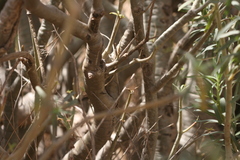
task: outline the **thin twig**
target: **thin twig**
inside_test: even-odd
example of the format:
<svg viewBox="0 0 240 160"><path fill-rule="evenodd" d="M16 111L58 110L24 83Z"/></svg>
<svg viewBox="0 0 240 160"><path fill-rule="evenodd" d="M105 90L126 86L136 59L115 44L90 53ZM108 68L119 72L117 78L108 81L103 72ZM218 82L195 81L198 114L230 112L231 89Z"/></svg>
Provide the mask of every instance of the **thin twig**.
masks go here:
<svg viewBox="0 0 240 160"><path fill-rule="evenodd" d="M31 84L34 90L36 86L41 86L40 80L36 71L34 58L28 53L30 52L23 51L21 52L17 52L6 55L0 58L0 63L4 62L5 61L14 60L18 58L22 58L20 60L22 61L25 66L26 66L29 78L31 82Z"/></svg>
<svg viewBox="0 0 240 160"><path fill-rule="evenodd" d="M81 126L87 122L90 122L92 119L97 120L111 116L116 116L120 115L124 113L130 113L138 110L149 109L155 107L160 107L165 105L175 100L180 96L176 95L171 95L169 96L164 97L160 100L156 100L158 101L151 102L145 105L141 105L133 107L116 109L116 110L105 111L101 113L98 113L93 116L88 116L85 118L74 127L66 132L60 139L55 142L52 143L52 144L45 153L46 154L51 155L52 152L57 148L61 146L74 132L77 128ZM44 157L43 160L45 160Z"/></svg>
<svg viewBox="0 0 240 160"><path fill-rule="evenodd" d="M231 133L232 115L233 110L232 107L232 98L233 88L232 84L233 79L229 77L233 77L232 76L230 73L231 65L228 65L225 70L224 73L225 82L226 86L226 96L225 94L226 102L226 114L224 124L224 130L225 154L225 158L229 160L234 160L232 148ZM218 4L216 4L215 7L216 11L215 9L217 27L219 31L222 29L221 19L221 15L220 13ZM222 46L226 44L225 39L226 38L222 38L219 40L219 44ZM224 56L228 56L227 51L225 48L221 51L223 52L222 55Z"/></svg>
<svg viewBox="0 0 240 160"><path fill-rule="evenodd" d="M212 0L209 0L200 7L196 9L192 9L190 10L183 16L179 19L165 31L161 34L154 43L153 46L153 52L156 53L159 48L161 48L178 30L182 28L182 26L188 22L197 15L198 11L199 12L207 6L211 1Z"/></svg>
<svg viewBox="0 0 240 160"><path fill-rule="evenodd" d="M111 46L112 46L115 40L115 38L117 34L118 29L120 24L120 20L123 18L121 14L122 8L123 5L126 0L121 0L119 1L118 10L116 16L115 22L113 28L109 43L108 44L102 55L104 60L105 58L106 60L106 58L109 54L111 50Z"/></svg>
<svg viewBox="0 0 240 160"><path fill-rule="evenodd" d="M162 78L158 80L153 88L151 88L151 91L154 93L158 91L167 83L173 78L182 67L185 64L183 60L183 56L168 72L161 77ZM195 53L196 55L197 50L201 47L212 32L214 28L215 24L214 22L210 28L203 36L199 41L189 52L194 55Z"/></svg>
<svg viewBox="0 0 240 160"><path fill-rule="evenodd" d="M182 124L183 126L182 117L182 104L183 106L182 101L183 103L182 97L179 98L179 102L178 117L178 133L175 141L171 150L170 155L169 153L169 158L173 156L173 155L177 150L183 133Z"/></svg>
<svg viewBox="0 0 240 160"><path fill-rule="evenodd" d="M7 151L5 151L0 145L0 159L7 159L9 155Z"/></svg>
<svg viewBox="0 0 240 160"><path fill-rule="evenodd" d="M150 15L148 21L147 30L146 35L143 40L138 43L134 48L127 52L126 51L130 46L133 42L135 40L136 40L139 35L138 31L136 35L133 39L132 39L128 46L120 53L120 58L117 60L107 65L108 69L109 70L110 70L118 65L125 60L136 51L140 49L144 45L151 39L153 39L148 36L150 35L151 21L152 16L153 6L155 2L155 0L153 0L149 6L150 8ZM153 54L152 53L149 57L141 60L142 59L135 59L130 63L143 62L150 60L153 56ZM133 64L128 65L130 66L124 66L123 68L115 70L116 71L111 71L110 75L111 74L121 71L131 66Z"/></svg>
<svg viewBox="0 0 240 160"><path fill-rule="evenodd" d="M68 21L69 17L70 19L71 17L67 15L54 6L50 5L46 5L42 4L39 0L24 0L24 2L26 9L30 11L33 14L39 17L39 18L43 18L47 20L55 25L59 27L64 27L65 23L64 22ZM71 33L77 37L82 39L83 41L88 42L90 39L91 41L91 34L88 29L88 25L80 21L76 20L74 20L72 24L72 27L73 29Z"/></svg>

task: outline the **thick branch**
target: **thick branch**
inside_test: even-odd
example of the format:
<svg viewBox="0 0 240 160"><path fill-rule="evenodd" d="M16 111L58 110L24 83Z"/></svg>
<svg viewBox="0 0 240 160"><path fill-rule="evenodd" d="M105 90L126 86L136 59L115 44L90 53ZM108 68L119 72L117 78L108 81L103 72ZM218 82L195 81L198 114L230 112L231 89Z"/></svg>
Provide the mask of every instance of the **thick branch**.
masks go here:
<svg viewBox="0 0 240 160"><path fill-rule="evenodd" d="M156 125L156 124L158 120L158 110L157 108L147 109L147 120L149 132L145 139L147 142L142 152L143 153L141 158L144 160L150 160L154 159L154 156L156 147L158 125ZM144 33L143 20L143 5L144 1L141 1L131 0L131 5L132 13L134 21L134 25L135 33L137 33L137 37L136 38L138 42L142 42L141 41L147 38L148 39L150 27L149 29L150 24L149 26L148 24L148 29L146 33L146 38L145 37ZM154 70L155 68L154 63L154 59L151 59L147 62L142 63L142 70L143 74L144 86L146 102L150 102L156 100L157 96L156 94L152 94L149 89L150 89L155 82L154 77ZM150 55L146 45L142 45L144 46L138 51L141 53L141 58L149 57ZM151 4L151 13L153 8L153 4ZM151 17L150 15L149 22L151 21Z"/></svg>
<svg viewBox="0 0 240 160"><path fill-rule="evenodd" d="M41 86L40 80L36 71L35 63L34 59L28 52L24 51L22 52L18 52L9 54L4 56L0 58L0 63L4 62L5 61L14 60L18 58L25 58L20 60L24 63L25 67L26 66L29 78L31 82L31 84L34 90L36 86Z"/></svg>
<svg viewBox="0 0 240 160"><path fill-rule="evenodd" d="M20 16L22 5L23 4L22 0L8 0L5 5L3 9L0 13L0 48L3 47L7 49L9 48L15 36L16 31L16 27L18 20Z"/></svg>
<svg viewBox="0 0 240 160"><path fill-rule="evenodd" d="M57 26L62 27L64 27L64 25L70 17L60 10L54 6L50 5L46 5L42 4L39 0L24 0L26 9L30 11L32 13L41 18L45 19L50 22ZM91 41L91 34L89 33L88 26L82 22L77 20L73 20L75 21L71 24L72 26L72 34L77 37L80 38L86 42L88 42L90 39Z"/></svg>
<svg viewBox="0 0 240 160"><path fill-rule="evenodd" d="M101 19L103 15L103 11L102 0L93 0L93 3L92 12L89 19L88 25L91 32L95 33L99 32L99 24Z"/></svg>
<svg viewBox="0 0 240 160"><path fill-rule="evenodd" d="M43 103L41 107L40 108L39 116L36 116L28 130L25 134L12 153L8 158L7 160L20 159L22 159L24 155L28 149L31 143L42 131L49 123L51 119L51 114L49 114L51 111L53 105L49 97L45 97L47 98L42 100Z"/></svg>
<svg viewBox="0 0 240 160"><path fill-rule="evenodd" d="M181 29L184 24L188 22L197 15L198 11L199 12L207 6L210 2L211 1L207 1L205 4L200 7L196 9L192 9L190 10L183 16L179 19L170 27L160 36L157 39L153 45L154 49L153 48L153 52L155 52L165 44L168 40L169 39L180 29Z"/></svg>
<svg viewBox="0 0 240 160"><path fill-rule="evenodd" d="M157 81L155 86L151 88L151 92L155 93L156 92L158 91L172 79L177 73L185 63L184 62L182 58L172 67L172 68ZM207 39L212 31L213 31L215 24L213 24L210 29L206 32L200 40L189 52L194 55L197 51L204 43ZM180 46L178 50L176 50L176 54L181 54L184 50L187 51L187 48L189 47L189 45L186 41L186 44L181 47ZM195 37L193 38L197 38L199 37ZM195 40L193 39L192 39L193 41ZM190 40L189 42L191 42Z"/></svg>
<svg viewBox="0 0 240 160"><path fill-rule="evenodd" d="M111 111L105 111L97 114L93 116L89 116L84 119L74 128L69 130L60 140L61 141L74 132L74 131L77 127L81 126L85 123L90 121L91 119L100 120L107 117L112 116L117 116L122 114L123 113L130 113L136 111L134 115L133 117L128 119L124 125L125 128L121 130L119 137L119 143L121 143L121 139L123 141L128 141L126 140L131 139L131 136L134 136L135 131L141 123L141 119L142 120L144 115L142 115L143 113L144 112L140 110L148 109L156 107L160 107L170 103L171 102L177 99L178 99L179 96L175 95L171 95L164 97L160 100L157 100L149 103L145 105L140 105L132 107L126 108L122 108ZM75 153L77 150L73 148L73 149L66 154L62 160L69 160L69 158L70 158L77 155L80 157L80 155ZM84 141L81 139L75 144L81 144L85 145L88 143L84 143L84 144L80 142L79 141ZM84 147L81 145L77 147ZM73 157L76 158L78 157ZM136 129L135 127L136 125ZM130 138L129 136L130 134Z"/></svg>
<svg viewBox="0 0 240 160"><path fill-rule="evenodd" d="M0 158L3 159L7 159L9 155L7 151L5 151L0 145Z"/></svg>

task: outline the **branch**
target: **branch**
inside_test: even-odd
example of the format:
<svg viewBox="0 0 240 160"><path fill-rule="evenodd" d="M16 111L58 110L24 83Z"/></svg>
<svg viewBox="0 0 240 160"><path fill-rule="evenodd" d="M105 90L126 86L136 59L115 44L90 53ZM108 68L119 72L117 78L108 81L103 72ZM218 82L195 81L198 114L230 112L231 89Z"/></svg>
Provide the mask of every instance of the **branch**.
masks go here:
<svg viewBox="0 0 240 160"><path fill-rule="evenodd" d="M151 92L155 93L157 92L169 82L177 73L182 67L185 64L182 57L173 67L156 82L155 86L151 88ZM212 24L211 28L207 31L199 41L189 52L194 55L197 51L204 43L212 32L215 26L215 24ZM182 50L182 48L180 47L176 54L181 54ZM197 35L196 37L192 37L194 38L198 38ZM186 43L185 45L188 45L186 46L190 45ZM190 42L195 39L192 39L192 40L188 42Z"/></svg>
<svg viewBox="0 0 240 160"><path fill-rule="evenodd" d="M67 15L54 6L50 5L46 5L42 4L39 0L24 0L26 9L30 11L33 15L34 14L40 18L46 19L48 21L59 27L64 27L65 22L71 17ZM91 39L91 35L86 24L80 21L76 20L74 20L72 24L72 34L77 37L80 38L86 42L90 41Z"/></svg>
<svg viewBox="0 0 240 160"><path fill-rule="evenodd" d="M16 32L17 28L18 20L20 16L21 11L23 2L22 0L8 0L4 6L0 13L0 48L4 47L2 48L8 49L12 43L15 37ZM0 55L2 54L0 50Z"/></svg>
<svg viewBox="0 0 240 160"><path fill-rule="evenodd" d="M40 107L39 116L36 116L28 130L18 144L12 153L6 160L21 159L23 159L22 158L28 149L31 143L42 131L49 123L51 119L51 114L49 114L51 111L53 105L51 102L50 97L46 97L46 98L42 100L42 106Z"/></svg>
<svg viewBox="0 0 240 160"><path fill-rule="evenodd" d="M103 11L102 0L93 0L93 3L92 12L89 19L88 26L91 32L95 33L99 32L99 24L101 19L103 15Z"/></svg>
<svg viewBox="0 0 240 160"><path fill-rule="evenodd" d="M133 143L133 140L139 130L140 125L141 125L143 120L145 116L144 110L139 110L141 111L136 111L130 115L130 116L122 126L120 131L119 136L114 137L117 138L117 143L115 147L117 149L123 145L126 144L128 145L125 145L129 147L129 143ZM96 158L100 160L105 159L109 153L111 154L113 143L110 139L101 149L98 153L96 157ZM114 149L113 151L115 151Z"/></svg>
<svg viewBox="0 0 240 160"><path fill-rule="evenodd" d="M122 128L119 136L122 141L126 141L132 137L131 136L135 136L134 135L135 131L141 123L141 119L145 116L143 116L141 110L154 108L157 107L162 107L179 98L179 96L177 95L170 95L168 96L162 98L162 99L151 102L148 103L144 105L140 105L132 107L126 108L127 109L122 108L118 109L105 111L98 113L93 116L88 116L72 129L68 130L64 135L64 136L59 139L60 143L64 141L61 139L66 139L73 133L75 129L81 126L85 123L90 122L92 119L99 120L113 116L118 116L122 114L123 113L131 113L137 111L132 118L128 119L124 125L125 128L126 126L126 130ZM62 160L68 160L69 158L73 158L73 157L77 159L80 156L77 149L75 148L74 148L68 152L64 157ZM86 143L82 143L79 141L82 141L87 142L82 139L79 139L75 144L82 149ZM134 126L130 124L134 124L135 128ZM129 134L132 135L129 137ZM140 117L138 116L140 113ZM79 144L83 144L81 145L79 146Z"/></svg>
<svg viewBox="0 0 240 160"><path fill-rule="evenodd" d="M123 17L123 15L121 15L122 8L123 4L125 1L126 0L121 0L120 2L119 0L118 12L117 10L115 22L113 28L109 43L108 44L102 55L105 60L106 58L110 53L111 51L111 48L115 40L117 33L120 23L120 21Z"/></svg>
<svg viewBox="0 0 240 160"><path fill-rule="evenodd" d="M158 125L156 125L156 124L158 120L158 108L151 108L146 111L147 119L147 128L149 132L145 139L146 143L146 144L142 150L142 155L141 159L144 160L153 160L155 152L157 139L158 135ZM143 18L143 7L144 1L131 0L131 7L134 23L134 25L135 33L139 33L138 34L136 38L137 42L148 42L144 40L149 40L150 26L152 13L155 0L153 0L151 4L150 5L150 14L147 27L146 36L144 35ZM155 82L154 71L155 70L154 59L150 59L149 61L142 63L142 71L144 83L144 88L146 101L147 103L153 101L157 99L157 95L156 93L152 93L151 94L150 89ZM140 58L145 58L151 56L146 45L146 43L143 44L141 48L138 49L139 53L141 53Z"/></svg>
<svg viewBox="0 0 240 160"><path fill-rule="evenodd" d="M0 158L3 159L7 159L9 156L8 152L6 151L0 146Z"/></svg>
<svg viewBox="0 0 240 160"><path fill-rule="evenodd" d="M35 63L34 59L28 52L25 51L21 52L17 52L6 55L0 58L0 63L4 62L5 61L14 60L18 58L22 58L23 59L19 59L23 62L23 64L26 66L29 78L31 82L31 84L34 90L35 90L36 85L37 86L41 86L40 80L35 67Z"/></svg>
<svg viewBox="0 0 240 160"><path fill-rule="evenodd" d="M188 22L197 15L197 13L204 9L211 1L212 0L209 0L200 7L196 9L192 9L190 10L183 16L179 19L164 32L159 36L153 45L153 53L157 53L155 52L164 45L168 40L169 39L180 29L181 29L184 24Z"/></svg>
<svg viewBox="0 0 240 160"><path fill-rule="evenodd" d="M80 2L80 4L75 0L64 0L62 1L64 5L72 17L73 17L81 21L84 20L83 14L82 9L83 11L83 1Z"/></svg>

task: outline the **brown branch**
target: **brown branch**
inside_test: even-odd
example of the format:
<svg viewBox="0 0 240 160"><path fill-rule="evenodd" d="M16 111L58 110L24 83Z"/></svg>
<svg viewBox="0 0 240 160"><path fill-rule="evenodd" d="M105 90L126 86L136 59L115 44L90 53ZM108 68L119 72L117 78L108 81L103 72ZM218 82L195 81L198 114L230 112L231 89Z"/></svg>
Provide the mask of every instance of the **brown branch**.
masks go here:
<svg viewBox="0 0 240 160"><path fill-rule="evenodd" d="M156 108L152 108L147 110L147 127L149 130L148 134L146 137L145 141L147 142L143 149L142 150L142 155L141 159L144 160L153 160L155 152L158 133L158 125L156 125L156 124L158 120L158 109ZM135 33L138 33L137 38L136 38L138 43L139 42L143 40L143 43L145 39L149 39L150 27L152 11L153 11L153 6L155 1L152 2L150 8L150 14L146 33L146 37L144 34L143 19L143 7L144 1L141 1L131 0L131 7L134 23L134 24ZM154 73L155 67L153 58L148 61L142 63L142 71L144 83L145 96L147 104L149 102L155 101L157 98L157 94L155 93L151 93L149 89L150 89L155 82ZM148 50L146 44L144 43L145 45L138 49L139 53L141 53L140 58L145 58L150 56L151 55Z"/></svg>
<svg viewBox="0 0 240 160"><path fill-rule="evenodd" d="M36 85L37 86L41 86L40 80L36 71L34 58L29 54L30 53L25 51L21 52L17 52L6 55L0 58L0 63L11 60L14 60L18 58L22 58L20 60L22 61L25 66L26 66L29 78L31 82L31 84L34 90L35 90Z"/></svg>
<svg viewBox="0 0 240 160"><path fill-rule="evenodd" d="M42 131L49 123L51 119L50 109L51 109L53 105L48 97L48 98L43 100L44 104L41 106L40 111L39 118L36 118L39 116L36 116L34 121L25 134L12 153L6 160L21 159L23 159L22 158L28 149L31 143Z"/></svg>
<svg viewBox="0 0 240 160"><path fill-rule="evenodd" d="M0 145L0 159L7 159L9 155L7 151L5 151Z"/></svg>
<svg viewBox="0 0 240 160"><path fill-rule="evenodd" d="M175 95L171 95L167 96L162 98L162 99L151 102L144 105L140 105L132 107L126 108L127 109L122 108L114 110L105 111L94 115L95 116L88 116L80 122L73 128L67 131L58 141L54 143L54 145L49 148L50 152L52 152L55 146L59 146L60 144L58 143L63 143L73 132L74 134L74 130L79 127L93 119L97 120L101 120L101 119L113 116L117 116L122 114L123 113L131 113L136 111L140 111L135 113L137 114L136 115L126 121L126 122L124 125L129 132L125 132L123 128L123 130L121 130L120 135L122 141L127 141L127 140L132 137L128 137L128 133L133 133L134 136L134 133L135 129L141 124L141 120L139 121L137 120L136 122L136 119L141 118L143 118L143 116L139 117L137 116L138 114L142 114L141 110L164 106L177 99L178 99L179 96ZM77 153L72 153L78 151L74 148L66 154L62 160L69 160L70 156L71 158L70 154L75 154ZM135 127L136 124L136 128L129 124L134 124ZM82 140L78 140L78 143L84 140L80 139ZM76 158L77 160L77 157L73 157ZM83 142L82 145L84 145ZM126 123L126 127L125 125Z"/></svg>
<svg viewBox="0 0 240 160"><path fill-rule="evenodd" d="M4 47L2 48L8 49L12 43L15 37L16 32L17 28L18 20L20 16L21 11L23 2L22 0L8 0L4 6L0 13L0 48Z"/></svg>
<svg viewBox="0 0 240 160"><path fill-rule="evenodd" d="M95 33L99 32L99 24L101 19L103 15L103 11L102 0L93 0L93 3L92 12L89 19L88 26L91 32Z"/></svg>
<svg viewBox="0 0 240 160"><path fill-rule="evenodd" d="M57 26L62 27L64 27L65 22L71 17L67 15L54 6L50 5L46 5L42 4L39 0L24 0L26 9L28 10L33 14L41 18L45 19L50 22ZM80 21L76 20L74 20L72 24L72 34L77 37L80 38L86 42L90 41L91 39L91 34L89 33L88 26L84 23Z"/></svg>
<svg viewBox="0 0 240 160"><path fill-rule="evenodd" d="M179 19L172 25L163 33L157 39L153 45L153 51L154 53L166 43L179 29L181 29L184 24L188 22L197 15L197 13L204 9L210 2L210 0L200 7L196 9L192 9L190 10L183 16Z"/></svg>
<svg viewBox="0 0 240 160"><path fill-rule="evenodd" d="M120 132L118 137L116 137L117 139L117 143L115 147L116 149L120 147L125 144L129 144L128 142L134 139L134 138L139 130L140 125L141 125L144 118L145 114L143 110L139 111L137 111L131 114L131 115L126 121L121 128ZM100 159L104 159L105 160L107 156L111 152L109 151L113 149L112 148L113 143L110 139L101 149L98 153L96 158L100 160Z"/></svg>
<svg viewBox="0 0 240 160"><path fill-rule="evenodd" d="M81 11L83 10L83 5L78 3L76 0L64 0L62 1L64 5L72 17L73 17L79 20L83 20L83 16L81 15L83 15ZM81 3L83 3L82 1Z"/></svg>
<svg viewBox="0 0 240 160"><path fill-rule="evenodd" d="M173 67L156 82L155 86L151 88L151 91L154 93L158 92L161 88L165 86L177 73L182 67L185 63L183 60L183 58L181 58ZM189 52L194 55L197 51L204 43L207 39L212 31L213 31L215 24L213 24L210 29L206 32L200 40ZM189 47L188 41L186 41L184 46L182 47L179 47L179 50L175 51L178 52L175 54L181 54L182 50L182 48L185 48L187 46ZM198 36L197 36L193 38L198 38ZM194 39L190 39L193 40L194 42ZM190 40L189 42L191 42Z"/></svg>

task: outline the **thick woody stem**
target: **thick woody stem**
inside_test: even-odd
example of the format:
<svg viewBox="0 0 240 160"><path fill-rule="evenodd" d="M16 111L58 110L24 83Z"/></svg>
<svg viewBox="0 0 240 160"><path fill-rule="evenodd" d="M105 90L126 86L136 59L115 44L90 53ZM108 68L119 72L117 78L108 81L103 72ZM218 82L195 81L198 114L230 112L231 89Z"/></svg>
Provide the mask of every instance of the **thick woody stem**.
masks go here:
<svg viewBox="0 0 240 160"><path fill-rule="evenodd" d="M39 0L24 0L25 5L26 9L30 11L33 14L50 22L59 27L64 27L65 23L64 23L71 17L67 15L54 6L50 5L46 5L42 4ZM80 21L76 20L74 20L72 24L72 34L77 37L80 38L86 42L88 42L90 39L91 41L91 34L89 33L88 26L84 23Z"/></svg>
<svg viewBox="0 0 240 160"><path fill-rule="evenodd" d="M27 52L25 51L22 52L18 52L9 54L4 56L0 58L0 63L5 62L3 61L15 60L17 58L21 58L20 60L23 62L27 69L27 72L32 86L34 90L36 86L41 86L40 80L36 70L34 58Z"/></svg>

